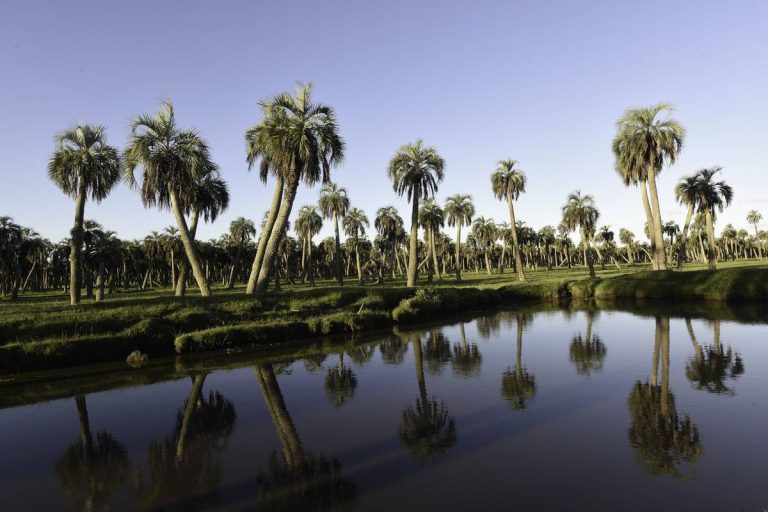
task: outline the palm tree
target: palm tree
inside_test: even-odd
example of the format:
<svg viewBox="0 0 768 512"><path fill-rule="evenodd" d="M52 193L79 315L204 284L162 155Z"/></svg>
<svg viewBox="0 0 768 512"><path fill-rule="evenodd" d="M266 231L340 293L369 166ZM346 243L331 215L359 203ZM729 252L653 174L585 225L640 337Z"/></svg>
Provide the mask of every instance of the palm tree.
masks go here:
<svg viewBox="0 0 768 512"><path fill-rule="evenodd" d="M312 250L312 238L319 233L322 227L322 219L318 213L316 207L307 205L300 209L294 224L294 229L302 241L302 265L304 272L304 277L309 276L311 285L314 286L314 278Z"/></svg>
<svg viewBox="0 0 768 512"><path fill-rule="evenodd" d="M748 212L746 219L748 223L753 225L755 233L755 238L758 249L758 253L761 260L763 257L763 251L762 244L760 240L758 228L758 224L762 221L763 217L757 210L752 210Z"/></svg>
<svg viewBox="0 0 768 512"><path fill-rule="evenodd" d="M733 192L732 187L728 185L723 181L713 182L715 175L721 171L723 167L713 167L706 169L702 169L697 172L697 201L699 212L705 214L708 245L708 266L710 270L716 269L717 263L714 228L715 210L722 212L726 206L730 205L733 197Z"/></svg>
<svg viewBox="0 0 768 512"><path fill-rule="evenodd" d="M182 130L177 126L173 107L170 102L163 102L159 110L154 116L140 115L133 119L130 138L125 154L124 178L129 185L140 190L145 207L155 206L161 209L170 208L174 214L187 258L202 296L206 297L211 295L210 287L202 268L199 256L184 215L192 206L194 185L213 170L207 145L195 130ZM142 169L142 176L139 184L134 174L138 167Z"/></svg>
<svg viewBox="0 0 768 512"><path fill-rule="evenodd" d="M431 257L432 262L429 268L429 279L431 280L432 273L437 272L439 280L443 280L438 265L436 247L436 235L444 224L444 212L433 199L427 199L422 205L419 212L419 222L425 232L425 240L430 253L427 257Z"/></svg>
<svg viewBox="0 0 768 512"><path fill-rule="evenodd" d="M346 189L334 183L328 183L322 187L320 192L319 207L320 211L324 218L330 218L333 220L335 239L334 266L337 281L340 286L343 286L343 270L339 226L339 218L345 216L350 206L350 201L347 195Z"/></svg>
<svg viewBox="0 0 768 512"><path fill-rule="evenodd" d="M665 164L673 165L679 157L685 136L685 130L679 122L669 117L659 118L660 114L670 114L673 110L672 106L665 103L660 103L651 107L626 110L617 123L617 133L611 146L616 159L615 167L626 187L632 184L639 185L648 224L651 228L652 234L651 240L654 257L654 268L660 270L666 269L666 262L660 209L656 183L656 175L661 172ZM650 190L650 206L646 185Z"/></svg>
<svg viewBox="0 0 768 512"><path fill-rule="evenodd" d="M457 226L457 233L455 247L455 255L456 277L457 282L461 282L461 268L462 264L461 257L461 230L462 226L469 226L475 213L475 209L473 204L471 195L467 194L456 194L447 198L444 210L446 218L447 225L451 227Z"/></svg>
<svg viewBox="0 0 768 512"><path fill-rule="evenodd" d="M356 259L356 265L359 284L363 284L362 268L360 258L360 239L365 236L365 230L369 225L369 221L364 211L353 207L347 213L343 222L343 226L346 236L350 237L353 241Z"/></svg>
<svg viewBox="0 0 768 512"><path fill-rule="evenodd" d="M744 373L744 363L739 353L734 351L731 347L724 348L721 344L720 337L720 320L713 320L714 345L706 346L699 344L694 333L690 318L686 318L685 323L696 355L686 363L686 375L690 382L700 389L704 389L712 393L733 395L734 391L725 384L726 378L735 379Z"/></svg>
<svg viewBox="0 0 768 512"><path fill-rule="evenodd" d="M528 372L526 367L522 364L522 346L524 329L531 321L531 316L524 313L515 313L517 326L516 347L516 361L514 370L508 368L503 372L501 391L503 397L508 401L514 410L524 410L527 406L527 401L531 399L536 393L536 388L535 375Z"/></svg>
<svg viewBox="0 0 768 512"><path fill-rule="evenodd" d="M311 95L312 85L298 84L293 95L286 93L277 94L271 101L261 104L265 119L246 134L246 138L255 142L249 145L249 160L254 161L261 159L262 169L268 168L281 177L284 190L278 209L273 201L271 211L278 211L265 246L263 260L256 283L251 293L260 293L266 290L271 275L281 238L284 236L300 181L310 186L321 180L326 184L330 179L330 168L342 162L345 144L339 134L334 110L328 105L312 103Z"/></svg>
<svg viewBox="0 0 768 512"><path fill-rule="evenodd" d="M231 222L229 233L231 238L236 242L237 246L236 253L234 258L227 288L233 290L244 245L256 234L256 230L254 222L243 217L239 217Z"/></svg>
<svg viewBox="0 0 768 512"><path fill-rule="evenodd" d="M397 251L399 242L398 238L402 231L404 233L403 221L394 206L387 206L378 209L374 223L374 225L384 246L390 254L390 263L391 277L394 278L395 274L395 267L400 265ZM384 252L382 252L382 261L384 257Z"/></svg>
<svg viewBox="0 0 768 512"><path fill-rule="evenodd" d="M620 242L624 245L627 251L627 260L630 265L634 265L634 240L635 236L634 233L622 227L619 232L619 238Z"/></svg>
<svg viewBox="0 0 768 512"><path fill-rule="evenodd" d="M400 147L391 160L388 167L388 174L393 183L393 187L396 193L402 197L405 193L412 204L407 283L408 288L416 285L419 212L419 200L434 196L444 176L445 161L433 146L424 146L422 139L418 139L413 143L407 144Z"/></svg>
<svg viewBox="0 0 768 512"><path fill-rule="evenodd" d="M698 191L697 187L698 177L696 174L690 176L682 177L675 188L675 193L677 201L682 205L687 207L686 219L682 231L679 236L679 240L677 266L677 270L682 270L684 261L686 258L686 250L687 238L694 211L697 205Z"/></svg>
<svg viewBox="0 0 768 512"><path fill-rule="evenodd" d="M80 304L82 279L81 268L81 257L85 203L88 198L98 203L106 198L120 177L120 159L118 151L107 143L106 130L103 125L74 125L56 136L56 147L48 163L48 176L65 194L75 199L75 221L71 232L70 253L70 305Z"/></svg>
<svg viewBox="0 0 768 512"><path fill-rule="evenodd" d="M595 372L602 371L607 351L607 348L598 335L593 334L592 330L592 326L595 314L593 310L587 310L587 317L586 334L583 338L580 332L573 336L570 347L570 359L576 366L577 373L588 376Z"/></svg>
<svg viewBox="0 0 768 512"><path fill-rule="evenodd" d="M487 272L489 276L492 275L492 266L490 257L496 240L498 239L496 225L493 219L482 217L484 216L478 216L473 223L473 234L479 242L481 242L484 246L484 252Z"/></svg>
<svg viewBox="0 0 768 512"><path fill-rule="evenodd" d="M589 242L594 233L597 222L599 218L599 212L595 206L593 197L590 195L581 195L580 191L576 191L568 195L566 204L562 207L563 217L563 222L570 232L580 228L582 248L584 254L585 262L589 269L590 277L595 277L594 267Z"/></svg>
<svg viewBox="0 0 768 512"><path fill-rule="evenodd" d="M339 353L339 365L327 369L325 380L325 388L327 397L333 402L336 407L339 407L352 398L357 384L357 378L354 372L349 368L344 366L343 351Z"/></svg>
<svg viewBox="0 0 768 512"><path fill-rule="evenodd" d="M491 176L491 181L494 194L498 200L506 200L508 205L515 262L517 269L519 281L524 281L525 277L520 252L520 245L518 241L517 225L514 211L513 202L517 200L520 194L525 193L526 178L525 174L516 167L517 161L510 159L498 161L497 167Z"/></svg>

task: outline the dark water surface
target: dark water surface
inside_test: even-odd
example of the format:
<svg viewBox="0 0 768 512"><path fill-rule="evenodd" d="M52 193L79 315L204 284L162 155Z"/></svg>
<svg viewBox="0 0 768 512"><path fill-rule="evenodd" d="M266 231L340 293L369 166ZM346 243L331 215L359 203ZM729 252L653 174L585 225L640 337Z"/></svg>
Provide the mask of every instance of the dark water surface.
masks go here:
<svg viewBox="0 0 768 512"><path fill-rule="evenodd" d="M389 333L339 345L299 349L281 356L245 355L172 362L147 369L113 371L99 376L0 388L0 510L398 510L675 510L760 511L768 509L768 326L759 323L667 316L662 307L642 315L619 311L505 311L435 327Z"/></svg>

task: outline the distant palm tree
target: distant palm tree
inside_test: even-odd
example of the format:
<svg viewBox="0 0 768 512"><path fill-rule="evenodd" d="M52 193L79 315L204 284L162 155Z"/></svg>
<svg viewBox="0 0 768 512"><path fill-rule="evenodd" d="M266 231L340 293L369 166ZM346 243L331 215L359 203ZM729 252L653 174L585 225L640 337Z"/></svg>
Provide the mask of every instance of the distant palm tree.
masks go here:
<svg viewBox="0 0 768 512"><path fill-rule="evenodd" d="M322 180L326 184L330 179L330 169L342 161L344 153L344 142L340 135L334 110L329 106L313 102L311 98L312 85L298 84L294 94L282 93L262 105L265 119L246 134L246 139L254 141L249 146L249 160L261 159L262 165L274 170L282 177L284 192L278 210L273 203L271 211L278 211L264 250L264 257L257 280L249 293L261 293L267 288L281 240L285 233L300 181L310 186Z"/></svg>
<svg viewBox="0 0 768 512"><path fill-rule="evenodd" d="M456 226L457 230L455 249L456 281L461 283L461 268L462 264L461 255L461 230L462 226L469 226L475 213L475 209L473 204L471 195L467 194L455 194L447 199L444 208L447 225L451 227Z"/></svg>
<svg viewBox="0 0 768 512"><path fill-rule="evenodd" d="M423 204L419 212L419 222L425 232L425 240L430 253L432 262L430 268L430 280L433 273L437 272L439 280L443 280L438 266L436 248L436 235L444 224L444 212L433 199L427 199Z"/></svg>
<svg viewBox="0 0 768 512"><path fill-rule="evenodd" d="M495 243L498 237L497 232L496 225L493 219L480 216L473 221L473 233L477 240L483 244L485 248L484 252L487 272L489 276L492 275L492 266L490 257Z"/></svg>
<svg viewBox="0 0 768 512"><path fill-rule="evenodd" d="M525 174L516 167L517 161L510 159L498 161L496 169L491 176L492 187L494 194L499 200L506 200L509 208L510 222L514 253L518 276L518 281L524 281L525 278L520 251L520 245L518 239L517 226L513 204L514 201L518 199L519 195L525 192L526 178Z"/></svg>
<svg viewBox="0 0 768 512"><path fill-rule="evenodd" d="M681 178L675 188L675 193L678 203L687 207L686 219L682 231L679 236L679 240L677 266L677 270L682 270L684 261L686 258L686 247L688 234L691 222L697 203L698 194L697 185L698 175L693 175Z"/></svg>
<svg viewBox="0 0 768 512"><path fill-rule="evenodd" d="M305 277L309 277L311 285L314 286L314 277L312 253L312 238L319 233L322 227L322 219L318 213L316 207L307 205L302 207L299 211L294 225L294 229L301 239L303 244L302 247L302 265L304 272L303 283Z"/></svg>
<svg viewBox="0 0 768 512"><path fill-rule="evenodd" d="M124 180L131 186L140 189L142 200L146 207L170 208L174 214L186 255L202 296L206 297L211 295L210 287L202 268L199 256L184 215L190 209L193 196L194 185L213 169L207 144L195 130L182 130L177 126L173 107L170 102L163 102L159 110L154 116L138 115L132 122L130 139L125 154ZM134 174L139 167L143 170L140 185Z"/></svg>
<svg viewBox="0 0 768 512"><path fill-rule="evenodd" d="M345 216L350 206L350 202L345 188L341 187L334 183L328 183L322 187L320 192L319 207L320 211L324 218L330 218L333 220L335 240L334 263L334 268L338 284L343 287L343 270L339 226L339 218Z"/></svg>
<svg viewBox="0 0 768 512"><path fill-rule="evenodd" d="M634 264L634 240L635 236L634 233L622 227L619 232L619 238L620 242L624 245L627 251L627 259L629 264L632 265Z"/></svg>
<svg viewBox="0 0 768 512"><path fill-rule="evenodd" d="M64 193L75 199L75 221L71 232L70 253L70 305L80 304L82 280L81 270L82 266L81 257L85 203L88 197L97 202L105 199L120 178L120 159L118 151L107 143L106 130L102 125L74 125L56 136L56 147L48 163L48 176Z"/></svg>
<svg viewBox="0 0 768 512"><path fill-rule="evenodd" d="M641 194L648 224L651 228L651 238L654 257L654 268L661 270L666 269L666 261L662 231L662 223L656 181L656 175L661 172L665 163L674 164L678 158L685 138L685 130L679 122L669 117L659 119L660 114L669 114L673 109L670 104L660 103L651 107L626 110L617 123L617 133L612 143L612 147L616 160L616 168L625 185L640 184ZM650 206L646 185L650 188Z"/></svg>
<svg viewBox="0 0 768 512"><path fill-rule="evenodd" d="M401 196L405 194L412 205L407 283L408 288L416 285L419 212L419 200L431 197L438 189L438 184L442 181L444 174L445 162L433 146L424 146L422 139L418 139L413 143L404 145L399 148L388 165L388 173L396 193Z"/></svg>
<svg viewBox="0 0 768 512"><path fill-rule="evenodd" d="M387 206L378 209L374 223L374 225L384 246L390 254L390 263L391 277L394 278L395 274L395 267L400 265L397 251L399 243L398 238L401 232L404 232L403 221L394 206ZM382 266L383 262L384 254L382 254Z"/></svg>
<svg viewBox="0 0 768 512"><path fill-rule="evenodd" d="M758 253L761 260L763 257L763 249L762 244L760 240L758 228L758 224L762 221L763 217L759 212L755 210L748 211L747 218L746 217L747 222L753 225L755 233L755 239L758 249Z"/></svg>
<svg viewBox="0 0 768 512"><path fill-rule="evenodd" d="M702 169L697 172L697 201L699 212L705 214L708 245L708 266L711 270L716 269L717 263L714 228L715 210L722 212L731 202L733 197L733 192L732 187L728 185L723 181L713 182L715 175L721 171L723 167L711 167L713 168Z"/></svg>
<svg viewBox="0 0 768 512"><path fill-rule="evenodd" d="M590 195L581 195L580 191L576 191L568 195L566 204L562 207L563 217L563 222L571 232L580 229L582 247L584 254L585 261L589 269L590 277L595 277L594 267L589 242L594 234L596 225L599 218L599 212L595 206L593 197Z"/></svg>
<svg viewBox="0 0 768 512"><path fill-rule="evenodd" d="M232 240L236 242L237 246L235 255L230 274L227 288L233 290L236 278L243 249L245 245L256 233L254 222L243 217L239 217L231 222L229 233Z"/></svg>
<svg viewBox="0 0 768 512"><path fill-rule="evenodd" d="M369 225L369 221L364 211L354 207L348 210L343 222L343 226L346 236L350 237L353 241L356 259L356 265L359 284L363 284L362 269L360 259L360 239L365 236L365 230Z"/></svg>

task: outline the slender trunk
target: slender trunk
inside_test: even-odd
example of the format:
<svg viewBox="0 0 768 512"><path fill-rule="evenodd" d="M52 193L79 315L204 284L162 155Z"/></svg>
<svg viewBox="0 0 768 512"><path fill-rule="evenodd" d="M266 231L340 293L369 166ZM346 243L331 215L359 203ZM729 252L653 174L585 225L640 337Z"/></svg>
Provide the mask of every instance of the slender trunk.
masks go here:
<svg viewBox="0 0 768 512"><path fill-rule="evenodd" d="M236 252L232 267L227 286L228 289L233 289L235 284L236 275L241 257L244 241L241 236Z"/></svg>
<svg viewBox="0 0 768 512"><path fill-rule="evenodd" d="M181 239L194 276L203 297L210 297L211 291L202 268L197 250L192 239L183 213L178 202L175 191L169 186L171 205L172 209L177 222Z"/></svg>
<svg viewBox="0 0 768 512"><path fill-rule="evenodd" d="M439 281L442 281L442 275L439 268L438 263L436 252L436 247L435 232L434 228L429 229L430 235L430 241L432 249L432 253L433 263L434 269L437 274Z"/></svg>
<svg viewBox="0 0 768 512"><path fill-rule="evenodd" d="M273 368L271 364L264 364L254 368L254 369L265 403L269 412L283 448L283 452L287 465L291 468L298 468L303 464L305 457L300 437L288 411Z"/></svg>
<svg viewBox="0 0 768 512"><path fill-rule="evenodd" d="M409 248L409 252L407 282L407 287L414 287L416 284L417 262L418 213L420 190L418 186L412 191L412 209Z"/></svg>
<svg viewBox="0 0 768 512"><path fill-rule="evenodd" d="M186 289L189 270L189 265L186 259L182 259L180 267L179 274L176 285L175 294L177 296L184 296ZM191 214L189 227L190 237L193 241L196 239L196 232L199 221L200 212L196 207ZM206 274L206 280L207 278L207 272Z"/></svg>
<svg viewBox="0 0 768 512"><path fill-rule="evenodd" d="M508 204L511 226L511 230L515 260L515 263L518 274L518 281L525 281L525 277L520 252L520 248L518 240L517 230L512 198L511 195L508 199Z"/></svg>
<svg viewBox="0 0 768 512"><path fill-rule="evenodd" d="M594 266L589 245L589 240L586 234L586 232L582 227L581 233L583 250L584 254L585 262L588 268L590 277L596 277Z"/></svg>
<svg viewBox="0 0 768 512"><path fill-rule="evenodd" d="M653 214L653 220L652 233L656 241L656 249L655 254L658 261L659 270L666 270L667 268L665 245L663 237L662 226L658 194L657 190L655 173L653 169L649 169L648 178L648 182L650 190L650 197Z"/></svg>
<svg viewBox="0 0 768 512"><path fill-rule="evenodd" d="M659 270L658 262L655 257L657 244L656 243L655 235L653 234L654 218L650 203L648 196L647 183L644 179L639 182L639 188L644 209L649 233L649 237L651 248L651 252L654 256L651 259L652 265L654 270Z"/></svg>
<svg viewBox="0 0 768 512"><path fill-rule="evenodd" d="M83 234L84 211L86 199L86 189L82 185L76 198L74 226L71 233L70 250L70 305L76 305L80 303L82 279L81 260L81 250Z"/></svg>
<svg viewBox="0 0 768 512"><path fill-rule="evenodd" d="M80 426L80 438L82 447L87 450L90 450L92 442L92 437L89 420L89 417L85 395L80 394L75 396L76 404Z"/></svg>
<svg viewBox="0 0 768 512"><path fill-rule="evenodd" d="M339 227L338 216L334 211L333 217L335 240L335 249L334 262L337 282L340 286L344 286L343 275L342 255L341 251Z"/></svg>
<svg viewBox="0 0 768 512"><path fill-rule="evenodd" d="M421 399L425 407L428 399L423 364L423 358L421 340L419 336L415 335L413 340L414 354L414 361L416 368L419 391Z"/></svg>
<svg viewBox="0 0 768 512"><path fill-rule="evenodd" d="M190 422L195 409L202 395L203 385L207 374L201 374L194 377L192 388L188 397L176 446L176 463L179 464L183 461L186 443Z"/></svg>
<svg viewBox="0 0 768 512"><path fill-rule="evenodd" d="M759 234L758 227L757 223L754 224L755 236L755 242L757 246L759 257L762 261L763 257L763 251L760 239L759 238Z"/></svg>
<svg viewBox="0 0 768 512"><path fill-rule="evenodd" d="M712 208L707 208L705 213L707 234L709 248L708 253L708 268L711 270L715 270L717 266L717 261L714 230Z"/></svg>
<svg viewBox="0 0 768 512"><path fill-rule="evenodd" d="M315 287L314 272L312 252L312 242L310 237L307 237L307 266L310 283L311 287Z"/></svg>
<svg viewBox="0 0 768 512"><path fill-rule="evenodd" d="M679 245L678 249L677 270L680 271L683 269L683 263L686 258L686 250L687 238L690 224L694 211L694 205L690 204L688 209L686 218L684 226L682 231L678 239Z"/></svg>
<svg viewBox="0 0 768 512"><path fill-rule="evenodd" d="M267 244L280 208L283 194L283 181L278 178L276 182L270 209L263 227L261 235L258 243L256 255L253 263L246 290L246 295L253 295L255 291L257 281L262 265Z"/></svg>
<svg viewBox="0 0 768 512"><path fill-rule="evenodd" d="M267 289L278 251L279 245L284 235L288 221L296 195L299 183L297 177L294 176L285 183L283 197L266 245L263 259L254 291L254 293L263 293ZM296 168L301 168L297 164Z"/></svg>
<svg viewBox="0 0 768 512"><path fill-rule="evenodd" d="M661 344L660 327L660 318L656 316L655 323L655 335L653 355L652 363L651 386L658 386L658 373L659 353Z"/></svg>
<svg viewBox="0 0 768 512"><path fill-rule="evenodd" d="M359 245L359 241L355 239L355 250L356 264L359 284L362 285L363 283L362 269L360 260Z"/></svg>
<svg viewBox="0 0 768 512"><path fill-rule="evenodd" d="M670 383L669 381L670 361L670 325L669 316L660 318L662 358L661 411L663 416L666 418L669 410Z"/></svg>
<svg viewBox="0 0 768 512"><path fill-rule="evenodd" d="M455 250L456 266L456 281L460 283L462 279L461 276L461 224L460 220L457 224L457 234Z"/></svg>
<svg viewBox="0 0 768 512"><path fill-rule="evenodd" d="M101 301L104 299L105 277L105 264L102 260L99 265L97 280L97 287L95 299L97 301Z"/></svg>

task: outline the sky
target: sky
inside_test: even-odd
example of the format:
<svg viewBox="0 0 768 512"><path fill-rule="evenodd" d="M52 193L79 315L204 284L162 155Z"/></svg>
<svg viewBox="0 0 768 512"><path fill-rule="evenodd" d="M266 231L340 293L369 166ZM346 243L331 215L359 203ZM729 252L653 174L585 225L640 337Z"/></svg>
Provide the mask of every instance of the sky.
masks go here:
<svg viewBox="0 0 768 512"><path fill-rule="evenodd" d="M334 106L347 147L344 163L332 171L332 179L347 189L352 203L373 218L378 207L394 204L408 220L408 203L393 192L385 167L398 147L419 138L436 147L448 165L436 199L459 193L472 194L478 214L508 222L507 208L492 196L489 176L500 158L515 158L528 177L527 189L516 205L517 218L536 228L559 223L566 194L577 189L594 196L601 215L600 225L629 228L642 237L644 216L637 188L625 188L615 172L611 146L616 121L626 108L669 102L688 133L679 162L661 173L658 183L663 221L684 222L685 211L675 203L673 189L679 177L703 167L723 166L722 178L734 187L734 202L717 221L746 228L745 213L755 208L768 218L768 1L754 1L448 1L195 1L1 0L0 11L0 212L56 241L67 236L74 217L74 202L47 180L46 167L56 133L76 122L106 124L110 144L124 148L132 115L155 112L162 98L173 100L179 125L200 130L231 189L230 207L216 223L199 227L199 239L218 238L239 215L260 222L272 196L272 182L264 187L245 162L244 131L260 121L259 102L293 88L297 81L314 83L314 100ZM87 203L85 215L130 240L173 224L171 212L144 209L137 192L121 184L101 204ZM301 188L293 210L318 200L318 188ZM317 240L333 232L328 222Z"/></svg>

